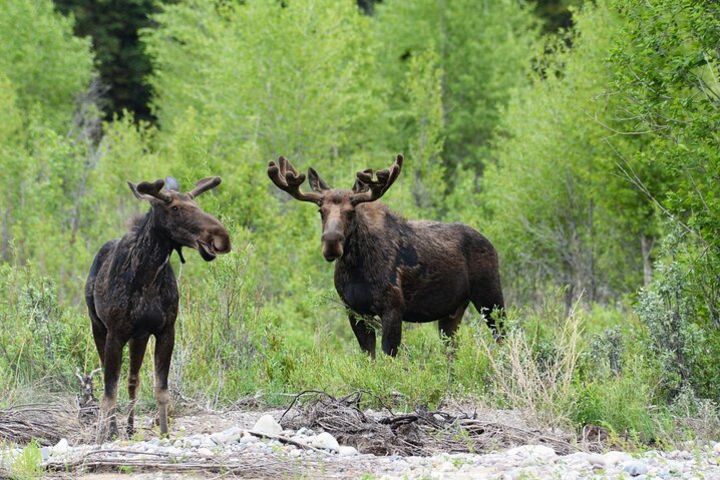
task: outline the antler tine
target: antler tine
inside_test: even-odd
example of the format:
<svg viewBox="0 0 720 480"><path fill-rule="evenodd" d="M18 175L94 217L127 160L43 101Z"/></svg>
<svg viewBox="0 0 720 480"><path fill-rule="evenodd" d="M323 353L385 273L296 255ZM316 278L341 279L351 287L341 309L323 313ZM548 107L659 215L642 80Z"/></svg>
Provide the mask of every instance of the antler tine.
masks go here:
<svg viewBox="0 0 720 480"><path fill-rule="evenodd" d="M288 193L295 198L301 201L317 203L321 200L322 195L314 192L306 193L301 191L300 186L305 180L305 174L298 172L295 168L288 160L281 156L278 160L277 165L274 161L270 161L268 165L268 176L278 188Z"/></svg>
<svg viewBox="0 0 720 480"><path fill-rule="evenodd" d="M377 180L373 180L373 172L371 168L357 173L356 177L358 181L367 186L366 190L357 193L351 198L352 203L356 205L360 203L373 201L381 198L398 177L402 167L403 159L403 155L397 155L394 164L388 169L379 170L375 174Z"/></svg>

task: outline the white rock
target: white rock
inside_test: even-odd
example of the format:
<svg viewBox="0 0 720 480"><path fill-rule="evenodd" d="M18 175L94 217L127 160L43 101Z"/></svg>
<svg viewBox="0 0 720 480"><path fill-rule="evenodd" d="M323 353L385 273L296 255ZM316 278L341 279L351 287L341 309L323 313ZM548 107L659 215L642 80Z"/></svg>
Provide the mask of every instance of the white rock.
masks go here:
<svg viewBox="0 0 720 480"><path fill-rule="evenodd" d="M632 460L632 457L628 454L624 452L616 451L611 451L604 454L604 457L607 465L613 466L623 462L626 462Z"/></svg>
<svg viewBox="0 0 720 480"><path fill-rule="evenodd" d="M254 431L265 434L270 435L278 435L282 432L282 428L275 420L271 415L267 414L260 417L253 428Z"/></svg>
<svg viewBox="0 0 720 480"><path fill-rule="evenodd" d="M198 454L204 457L210 457L214 456L214 453L209 449L204 447L199 449L198 450Z"/></svg>
<svg viewBox="0 0 720 480"><path fill-rule="evenodd" d="M69 446L68 441L64 438L63 438L53 447L52 448L52 454L63 454L69 451Z"/></svg>
<svg viewBox="0 0 720 480"><path fill-rule="evenodd" d="M338 452L340 447L336 439L330 434L326 432L322 432L322 433L308 438L307 444L316 448L329 450Z"/></svg>
<svg viewBox="0 0 720 480"><path fill-rule="evenodd" d="M346 456L354 456L359 454L358 450L354 447L350 446L340 446L338 450L339 456L343 457Z"/></svg>
<svg viewBox="0 0 720 480"><path fill-rule="evenodd" d="M210 437L213 442L218 445L222 445L236 442L241 438L243 434L243 430L238 427L232 427L232 428L219 432L213 433Z"/></svg>
<svg viewBox="0 0 720 480"><path fill-rule="evenodd" d="M50 449L47 447L41 447L40 451L41 455L41 459L43 462L48 460L49 457L51 453ZM3 456L3 452L0 452L0 458L1 460Z"/></svg>
<svg viewBox="0 0 720 480"><path fill-rule="evenodd" d="M604 456L600 454L594 453L589 453L586 458L589 463L595 468L605 468L606 464L606 460Z"/></svg>
<svg viewBox="0 0 720 480"><path fill-rule="evenodd" d="M543 445L524 445L507 450L504 454L511 455L515 455L523 457L529 457L546 460L554 459L557 455L555 451L551 448Z"/></svg>
<svg viewBox="0 0 720 480"><path fill-rule="evenodd" d="M720 442L716 442L718 443L715 443L713 449L715 453L715 454L720 455Z"/></svg>
<svg viewBox="0 0 720 480"><path fill-rule="evenodd" d="M243 444L255 443L259 441L260 440L256 437L246 432L245 432L240 440L240 443Z"/></svg>
<svg viewBox="0 0 720 480"><path fill-rule="evenodd" d="M637 460L633 460L622 463L622 470L634 477L637 476L646 474L648 471L648 467L644 462Z"/></svg>

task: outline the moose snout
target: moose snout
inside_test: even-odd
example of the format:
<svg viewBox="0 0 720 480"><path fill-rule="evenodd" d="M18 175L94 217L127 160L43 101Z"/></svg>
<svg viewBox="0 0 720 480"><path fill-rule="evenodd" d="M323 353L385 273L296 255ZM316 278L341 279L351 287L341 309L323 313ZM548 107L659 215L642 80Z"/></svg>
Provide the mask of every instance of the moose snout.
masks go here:
<svg viewBox="0 0 720 480"><path fill-rule="evenodd" d="M335 260L343 255L343 246L345 238L341 233L333 231L324 233L321 238L322 244L322 252L325 259L330 262Z"/></svg>
<svg viewBox="0 0 720 480"><path fill-rule="evenodd" d="M231 248L231 244L229 234L224 230L218 230L220 231L213 232L211 238L211 244L215 252L223 254L230 252Z"/></svg>

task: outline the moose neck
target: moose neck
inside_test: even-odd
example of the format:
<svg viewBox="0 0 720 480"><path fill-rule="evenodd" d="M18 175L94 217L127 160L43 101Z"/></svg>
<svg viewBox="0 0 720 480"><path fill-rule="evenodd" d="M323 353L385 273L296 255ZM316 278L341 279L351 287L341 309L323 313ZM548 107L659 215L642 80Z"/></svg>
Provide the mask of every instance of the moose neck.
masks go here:
<svg viewBox="0 0 720 480"><path fill-rule="evenodd" d="M176 246L168 232L159 225L154 210L151 209L146 215L138 220L134 227L134 240L130 255L130 268L135 274L135 279L151 283L156 277L158 272L167 262L171 253Z"/></svg>
<svg viewBox="0 0 720 480"><path fill-rule="evenodd" d="M344 254L338 261L338 267L349 269L360 268L372 264L379 265L371 259L383 259L388 253L389 242L393 242L393 236L395 232L388 228L388 224L402 222L403 220L395 215L385 206L377 202L359 206L356 211L356 218L348 233L344 246Z"/></svg>

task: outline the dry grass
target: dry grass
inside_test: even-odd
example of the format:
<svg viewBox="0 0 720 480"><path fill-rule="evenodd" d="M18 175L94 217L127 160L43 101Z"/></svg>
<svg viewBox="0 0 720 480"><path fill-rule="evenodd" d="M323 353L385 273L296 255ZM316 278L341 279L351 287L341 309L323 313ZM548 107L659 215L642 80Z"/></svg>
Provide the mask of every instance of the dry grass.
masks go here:
<svg viewBox="0 0 720 480"><path fill-rule="evenodd" d="M576 304L561 322L555 337L553 348L554 355L542 362L538 361L531 342L524 330L518 328L510 331L501 348L495 348L486 342L479 342L484 349L488 360L495 392L500 395L511 408L524 411L543 424L554 427L569 427L572 423L565 413L569 411L573 377L579 357L580 333L580 318Z"/></svg>

